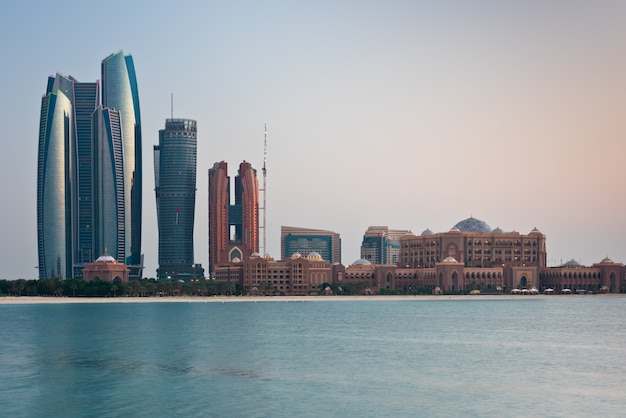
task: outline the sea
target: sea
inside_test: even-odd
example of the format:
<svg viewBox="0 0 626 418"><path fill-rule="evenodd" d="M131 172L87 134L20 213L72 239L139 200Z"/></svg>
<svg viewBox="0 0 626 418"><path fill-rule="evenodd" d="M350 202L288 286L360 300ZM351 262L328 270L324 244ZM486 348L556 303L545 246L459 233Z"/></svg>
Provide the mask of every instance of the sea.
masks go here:
<svg viewBox="0 0 626 418"><path fill-rule="evenodd" d="M626 296L573 296L428 298L332 300L321 299L232 302L0 304L0 417L597 417L618 417L626 415Z"/></svg>

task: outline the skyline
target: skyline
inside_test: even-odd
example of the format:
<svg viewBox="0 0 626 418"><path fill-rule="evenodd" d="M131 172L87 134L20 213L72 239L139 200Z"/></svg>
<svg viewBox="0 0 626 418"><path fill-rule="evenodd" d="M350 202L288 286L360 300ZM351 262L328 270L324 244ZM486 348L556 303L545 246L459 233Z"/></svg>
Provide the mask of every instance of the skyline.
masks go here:
<svg viewBox="0 0 626 418"><path fill-rule="evenodd" d="M198 145L195 262L208 267L208 170L216 161L249 161L257 171L262 168L264 124L268 126L267 197L267 249L270 256L280 257L280 225L332 230L341 234L343 264L358 260L362 236L370 225L383 225L400 230L446 232L458 221L473 216L495 227L527 233L536 227L547 236L548 265L575 259L589 266L607 256L617 262L626 262L626 244L620 235L626 231L625 174L621 159L626 149L626 46L626 2L459 2L328 2L292 5L279 2L180 3L193 12L174 20L164 2L150 7L113 1L107 9L64 1L56 4L42 3L35 9L23 4L2 5L0 32L4 40L0 51L14 63L0 69L8 85L7 100L0 101L5 150L0 156L1 184L9 199L0 210L2 237L0 248L1 279L37 278L36 187L38 117L46 78L58 72L84 82L100 79L97 61L121 50L134 57L142 115L143 204L142 251L145 255L144 277L156 277L158 250L152 155L164 119L170 116L170 96L174 95L173 117L198 120ZM52 48L41 43L52 24L63 45ZM117 22L107 36L86 36L107 20ZM95 28L92 14L101 13Z"/></svg>

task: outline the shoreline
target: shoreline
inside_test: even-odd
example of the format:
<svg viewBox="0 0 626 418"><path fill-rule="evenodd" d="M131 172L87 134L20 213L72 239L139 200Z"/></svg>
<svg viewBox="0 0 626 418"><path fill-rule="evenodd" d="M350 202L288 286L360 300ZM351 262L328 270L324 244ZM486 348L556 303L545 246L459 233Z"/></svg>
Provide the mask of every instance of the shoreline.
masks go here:
<svg viewBox="0 0 626 418"><path fill-rule="evenodd" d="M445 301L454 300L458 301L477 300L522 300L564 298L622 297L626 297L624 294L567 295L515 295L505 294L503 295L377 295L364 296L360 295L350 296L211 296L207 297L191 296L145 297L76 297L12 296L0 297L0 305L37 304L87 304L110 303L235 303L246 302L250 303L265 302L329 302L354 301L427 301L438 300Z"/></svg>

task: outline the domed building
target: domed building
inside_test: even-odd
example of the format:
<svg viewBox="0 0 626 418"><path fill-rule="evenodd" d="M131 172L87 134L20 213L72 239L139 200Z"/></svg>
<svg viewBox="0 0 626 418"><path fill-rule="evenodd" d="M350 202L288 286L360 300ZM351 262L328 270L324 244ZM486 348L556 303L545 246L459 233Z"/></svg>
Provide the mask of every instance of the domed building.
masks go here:
<svg viewBox="0 0 626 418"><path fill-rule="evenodd" d="M454 227L458 230L464 232L469 232L488 233L492 232L491 227L485 222L471 216L471 217L461 221L457 223Z"/></svg>
<svg viewBox="0 0 626 418"><path fill-rule="evenodd" d="M311 251L305 257L299 252L294 252L289 258L282 260L276 260L268 255L262 257L258 256L245 259L238 262L218 265L215 272L215 280L234 282L241 286L248 294L259 295L293 296L298 295L317 295L324 292L324 288L329 284L336 282L335 278L344 270L343 265L331 263L323 258L319 252Z"/></svg>
<svg viewBox="0 0 626 418"><path fill-rule="evenodd" d="M129 268L124 264L119 262L105 252L105 254L101 256L93 263L86 264L83 270L83 279L86 281L94 281L98 280L107 281L114 281L118 280L122 282L128 282Z"/></svg>
<svg viewBox="0 0 626 418"><path fill-rule="evenodd" d="M401 247L399 268L420 270L418 275L429 275L428 286L439 286L444 291L463 291L470 287L523 287L538 286L540 269L546 268L546 237L536 227L526 235L515 231L505 232L499 227L492 229L487 222L471 216L456 223L448 232L436 233L426 230L421 236L407 235L401 238Z"/></svg>

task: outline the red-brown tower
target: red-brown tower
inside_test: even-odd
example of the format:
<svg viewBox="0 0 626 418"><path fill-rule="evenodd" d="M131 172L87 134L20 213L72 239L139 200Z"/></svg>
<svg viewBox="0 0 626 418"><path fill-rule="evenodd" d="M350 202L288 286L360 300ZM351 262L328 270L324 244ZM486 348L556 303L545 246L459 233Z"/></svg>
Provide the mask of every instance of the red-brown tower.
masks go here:
<svg viewBox="0 0 626 418"><path fill-rule="evenodd" d="M234 204L231 204L230 189L230 180L227 170L227 163L222 161L214 164L213 168L209 170L209 271L213 274L217 265L227 263L236 258L241 260L249 258L253 253L258 253L259 249L258 197L259 189L256 170L252 168L251 164L245 161L240 164L238 174L235 179L235 189Z"/></svg>

